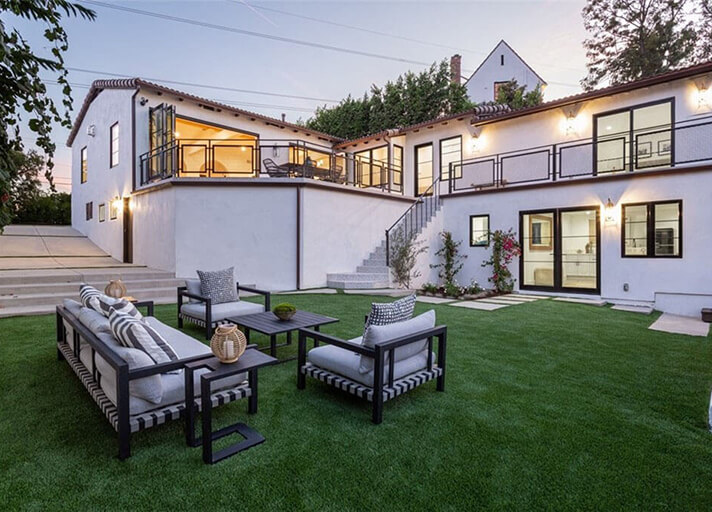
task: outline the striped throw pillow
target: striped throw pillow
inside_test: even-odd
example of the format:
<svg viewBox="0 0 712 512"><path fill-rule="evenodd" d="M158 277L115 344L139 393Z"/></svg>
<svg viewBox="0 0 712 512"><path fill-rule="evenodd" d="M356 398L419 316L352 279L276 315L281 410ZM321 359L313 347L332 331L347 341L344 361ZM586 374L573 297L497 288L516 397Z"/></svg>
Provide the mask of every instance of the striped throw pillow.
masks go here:
<svg viewBox="0 0 712 512"><path fill-rule="evenodd" d="M84 306L92 309L98 312L103 314L102 310L99 303L99 298L105 295L92 286L83 283L80 287L80 301Z"/></svg>
<svg viewBox="0 0 712 512"><path fill-rule="evenodd" d="M165 363L178 360L178 356L170 345L162 336L146 323L135 318L129 315L118 311L112 308L109 315L109 321L112 331L119 342L126 347L138 349L143 351L157 364ZM177 373L181 370L177 370L167 373Z"/></svg>
<svg viewBox="0 0 712 512"><path fill-rule="evenodd" d="M138 320L142 320L143 316L133 303L125 299L114 299L105 295L101 295L98 299L102 314L108 318L112 308L120 313L126 314Z"/></svg>

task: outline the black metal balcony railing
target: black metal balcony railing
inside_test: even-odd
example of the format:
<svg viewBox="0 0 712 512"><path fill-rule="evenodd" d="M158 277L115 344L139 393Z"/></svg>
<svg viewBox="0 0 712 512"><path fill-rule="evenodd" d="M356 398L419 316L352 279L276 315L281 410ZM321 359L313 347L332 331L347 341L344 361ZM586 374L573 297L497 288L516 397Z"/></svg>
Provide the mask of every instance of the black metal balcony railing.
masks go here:
<svg viewBox="0 0 712 512"><path fill-rule="evenodd" d="M449 175L453 179L443 178L443 183L449 193L561 180L582 178L613 173L632 172L708 162L712 163L712 116L677 123L673 126L659 127L591 138L494 154L450 163Z"/></svg>
<svg viewBox="0 0 712 512"><path fill-rule="evenodd" d="M362 188L373 188L390 192L402 193L402 170L385 162L375 160L371 161L356 158L346 153L335 152L329 147L297 140L270 140L262 139L253 141L245 140L177 139L144 154L139 157L142 185L169 178L194 177L204 178L227 177L257 177L261 175L277 177L298 177L315 179Z"/></svg>

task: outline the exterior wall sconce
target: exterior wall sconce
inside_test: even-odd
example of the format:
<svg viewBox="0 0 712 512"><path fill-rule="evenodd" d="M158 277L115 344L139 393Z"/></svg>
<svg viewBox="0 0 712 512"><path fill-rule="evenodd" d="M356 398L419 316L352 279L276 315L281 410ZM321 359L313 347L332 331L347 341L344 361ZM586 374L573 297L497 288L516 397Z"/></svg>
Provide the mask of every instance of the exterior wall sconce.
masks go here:
<svg viewBox="0 0 712 512"><path fill-rule="evenodd" d="M606 225L611 225L616 223L617 212L614 204L609 197L605 205L604 212L604 220Z"/></svg>
<svg viewBox="0 0 712 512"><path fill-rule="evenodd" d="M697 109L704 110L712 109L712 75L705 75L705 76L697 78L694 81L696 87L697 105Z"/></svg>
<svg viewBox="0 0 712 512"><path fill-rule="evenodd" d="M484 139L482 136L482 127L472 126L470 130L471 135L470 146L470 150L471 154L476 154L480 153L483 148L484 144Z"/></svg>
<svg viewBox="0 0 712 512"><path fill-rule="evenodd" d="M562 129L567 136L575 136L579 135L581 121L578 116L583 104L581 103L576 103L572 105L567 105L561 108L564 115L564 119Z"/></svg>
<svg viewBox="0 0 712 512"><path fill-rule="evenodd" d="M139 101L139 102L141 106L145 106L148 102L148 100L147 98L142 96Z"/></svg>
<svg viewBox="0 0 712 512"><path fill-rule="evenodd" d="M123 209L123 199L118 196L116 196L112 202L111 205L113 209L115 209L116 212L121 213Z"/></svg>

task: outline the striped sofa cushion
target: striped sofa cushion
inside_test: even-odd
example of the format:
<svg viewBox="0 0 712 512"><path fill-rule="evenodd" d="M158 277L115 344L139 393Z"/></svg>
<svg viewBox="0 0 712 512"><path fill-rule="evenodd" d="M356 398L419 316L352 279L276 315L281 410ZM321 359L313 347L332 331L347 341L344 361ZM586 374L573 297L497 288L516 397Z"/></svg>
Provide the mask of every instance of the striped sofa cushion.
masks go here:
<svg viewBox="0 0 712 512"><path fill-rule="evenodd" d="M128 315L138 320L142 320L143 316L133 303L125 299L114 299L103 294L98 300L101 311L102 314L108 318L110 315L111 309L113 309L120 313Z"/></svg>
<svg viewBox="0 0 712 512"><path fill-rule="evenodd" d="M79 294L80 298L80 302L86 307L90 308L98 312L103 314L99 301L99 298L103 296L101 292L92 286L87 284L80 285L80 290Z"/></svg>
<svg viewBox="0 0 712 512"><path fill-rule="evenodd" d="M119 342L124 346L141 350L148 354L151 359L157 364L165 363L178 360L179 358L172 347L159 333L146 323L127 314L118 311L112 308L109 315L109 321L112 331Z"/></svg>

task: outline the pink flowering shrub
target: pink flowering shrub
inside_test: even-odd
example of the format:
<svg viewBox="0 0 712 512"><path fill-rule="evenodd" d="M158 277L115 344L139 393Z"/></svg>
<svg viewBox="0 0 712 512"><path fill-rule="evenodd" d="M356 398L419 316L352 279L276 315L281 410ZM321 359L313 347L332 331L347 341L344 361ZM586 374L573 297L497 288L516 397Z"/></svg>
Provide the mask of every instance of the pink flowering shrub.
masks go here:
<svg viewBox="0 0 712 512"><path fill-rule="evenodd" d="M482 267L492 266L492 274L487 280L493 284L496 291L501 293L512 292L514 285L514 281L509 266L513 259L521 255L521 249L519 244L511 227L508 231L498 230L490 233L490 237L492 249L491 255L489 259L484 261Z"/></svg>

